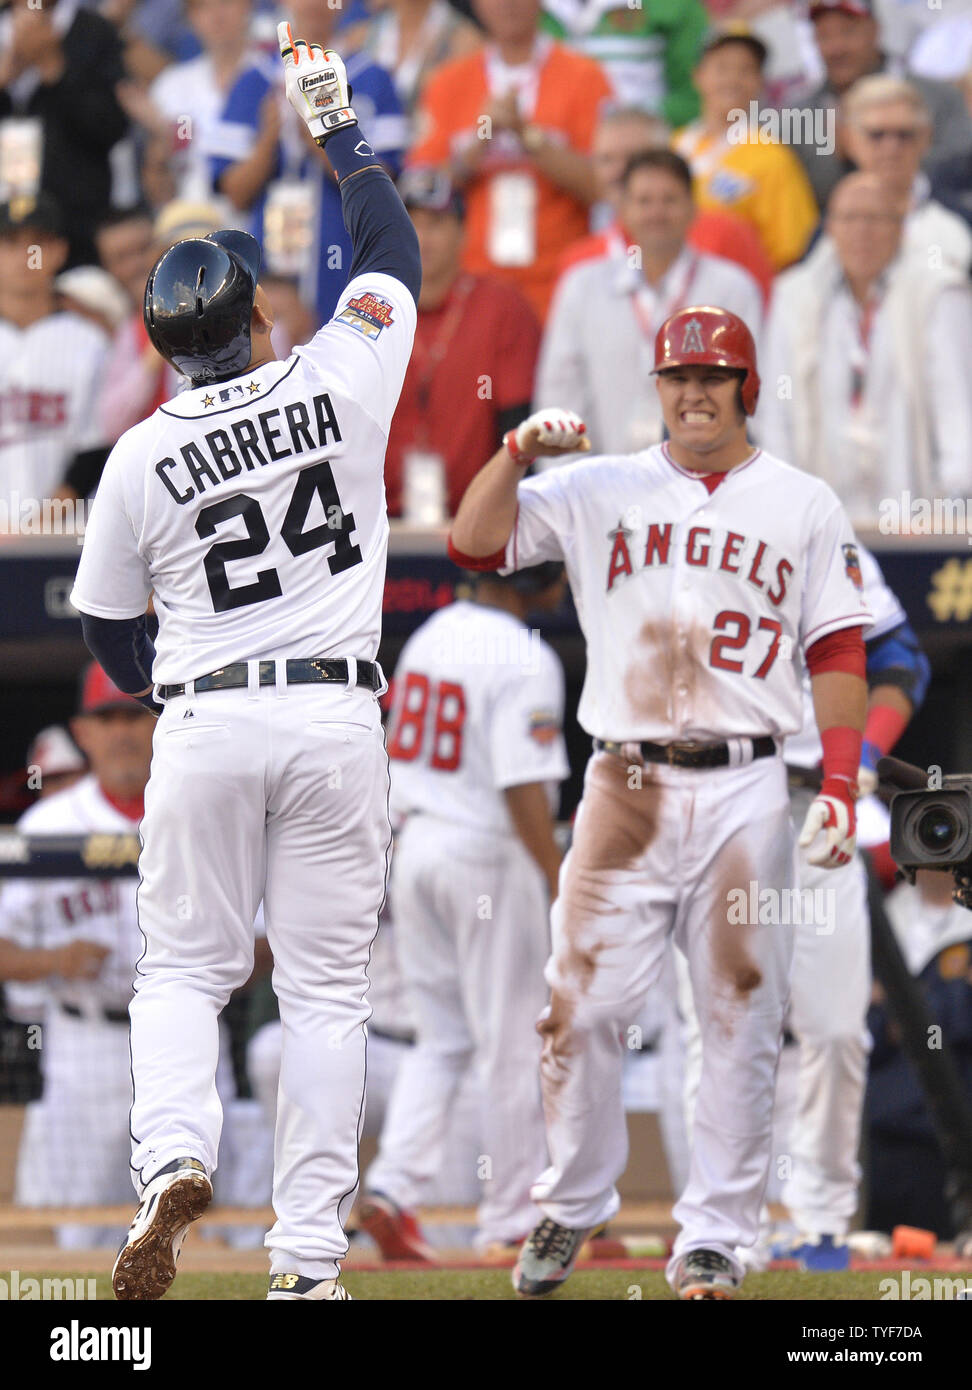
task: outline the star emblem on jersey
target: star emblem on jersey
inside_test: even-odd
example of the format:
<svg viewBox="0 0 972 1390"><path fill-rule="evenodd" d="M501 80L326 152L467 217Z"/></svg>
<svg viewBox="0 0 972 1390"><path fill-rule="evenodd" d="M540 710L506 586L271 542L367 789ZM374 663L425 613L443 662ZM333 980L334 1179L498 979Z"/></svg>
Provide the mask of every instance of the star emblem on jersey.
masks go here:
<svg viewBox="0 0 972 1390"><path fill-rule="evenodd" d="M344 310L337 316L338 320L346 323L357 331L372 339L377 339L384 328L390 326L394 321L392 317L392 305L386 300L370 292L367 292L350 300Z"/></svg>
<svg viewBox="0 0 972 1390"><path fill-rule="evenodd" d="M248 390L251 395L258 393L260 389L260 383L251 380L248 384Z"/></svg>
<svg viewBox="0 0 972 1390"><path fill-rule="evenodd" d="M207 394L204 398L203 402L204 408L208 408L212 407L215 403L215 398L212 396Z"/></svg>
<svg viewBox="0 0 972 1390"><path fill-rule="evenodd" d="M685 325L681 350L682 353L701 353L706 350L702 339L702 327L699 319L691 318Z"/></svg>

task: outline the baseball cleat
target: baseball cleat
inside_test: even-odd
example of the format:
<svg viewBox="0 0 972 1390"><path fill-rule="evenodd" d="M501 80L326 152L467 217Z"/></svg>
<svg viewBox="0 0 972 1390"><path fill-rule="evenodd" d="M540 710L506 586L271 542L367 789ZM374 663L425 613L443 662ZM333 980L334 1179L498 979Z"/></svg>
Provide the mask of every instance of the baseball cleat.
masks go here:
<svg viewBox="0 0 972 1390"><path fill-rule="evenodd" d="M117 1300L156 1300L161 1298L174 1280L180 1251L190 1225L202 1215L212 1200L213 1188L203 1165L197 1159L179 1158L166 1165L145 1187L126 1240L117 1257L112 1271L112 1285Z"/></svg>
<svg viewBox="0 0 972 1390"><path fill-rule="evenodd" d="M523 1245L512 1275L514 1290L523 1297L542 1297L552 1292L563 1284L571 1272L585 1242L592 1233L602 1228L583 1228L576 1230L560 1225L550 1218L545 1218L529 1235Z"/></svg>
<svg viewBox="0 0 972 1390"><path fill-rule="evenodd" d="M292 1273L271 1275L267 1301L292 1300L342 1301L351 1301L351 1296L337 1278L316 1280L312 1278Z"/></svg>
<svg viewBox="0 0 972 1390"><path fill-rule="evenodd" d="M361 1197L358 1207L358 1224L377 1244L383 1259L433 1264L438 1258L434 1249L425 1240L417 1220L412 1213L400 1207L383 1194L373 1192Z"/></svg>
<svg viewBox="0 0 972 1390"><path fill-rule="evenodd" d="M703 1248L689 1251L679 1262L675 1284L675 1290L680 1300L689 1301L731 1299L740 1282L734 1273L730 1260L719 1252Z"/></svg>

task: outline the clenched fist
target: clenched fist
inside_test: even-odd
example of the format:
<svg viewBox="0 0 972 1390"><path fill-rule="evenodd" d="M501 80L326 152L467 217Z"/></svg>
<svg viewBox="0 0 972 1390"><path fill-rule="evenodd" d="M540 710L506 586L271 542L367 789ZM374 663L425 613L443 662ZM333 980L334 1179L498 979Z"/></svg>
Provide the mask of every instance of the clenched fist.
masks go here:
<svg viewBox="0 0 972 1390"><path fill-rule="evenodd" d="M556 407L536 412L523 421L515 431L509 431L503 442L515 463L526 465L537 457L554 457L560 454L591 450L591 446L584 422L571 412Z"/></svg>

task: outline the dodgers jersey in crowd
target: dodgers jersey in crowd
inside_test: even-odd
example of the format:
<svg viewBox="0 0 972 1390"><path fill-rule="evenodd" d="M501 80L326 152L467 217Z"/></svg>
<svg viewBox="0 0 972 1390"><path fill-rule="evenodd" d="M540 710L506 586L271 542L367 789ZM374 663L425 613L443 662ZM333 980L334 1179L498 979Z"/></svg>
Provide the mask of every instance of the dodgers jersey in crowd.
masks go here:
<svg viewBox="0 0 972 1390"><path fill-rule="evenodd" d="M101 367L109 342L105 333L76 313L60 312L46 316L23 330L7 320L0 320L0 498L10 506L14 500L51 498L75 455L104 443L95 408Z"/></svg>
<svg viewBox="0 0 972 1390"><path fill-rule="evenodd" d="M887 585L876 559L866 548L858 545L858 550L864 597L873 619L873 626L865 633L865 641L870 643L907 621L907 616L897 598ZM786 740L783 753L787 762L799 767L815 767L821 762L823 750L815 718L809 674L804 671L803 688L803 725L800 731Z"/></svg>
<svg viewBox="0 0 972 1390"><path fill-rule="evenodd" d="M519 484L517 520L506 549L506 567L513 570L551 560L564 560L589 655L577 720L591 735L608 740L724 739L796 732L802 725L802 648L843 627L869 625L853 531L836 495L826 484L760 451L722 477L711 493L702 476L679 466L664 443L638 454L592 458L549 471Z"/></svg>
<svg viewBox="0 0 972 1390"><path fill-rule="evenodd" d="M384 449L413 341L417 307L402 282L381 272L355 276L341 297L336 316L286 361L274 361L225 383L196 387L173 399L121 438L109 458L90 517L71 602L98 618L123 619L142 615L152 590L159 623L153 678L158 685L188 681L237 660L281 657L351 657L373 661L377 653L388 535L383 479Z"/></svg>
<svg viewBox="0 0 972 1390"><path fill-rule="evenodd" d="M96 979L63 980L55 976L46 984L56 1002L72 1004L86 1012L93 1009L126 1009L131 998L134 964L144 949L136 915L137 878L108 879L18 879L6 882L0 897L0 935L25 948L58 948L83 939L109 949ZM102 833L135 835L138 826L105 798L94 775L88 775L72 786L35 804L18 820L21 833L50 835Z"/></svg>
<svg viewBox="0 0 972 1390"><path fill-rule="evenodd" d="M478 603L456 602L434 613L407 641L396 668L394 698L388 727L391 768L391 812L395 819L420 811L467 827L479 834L514 834L514 827L502 793L505 788L530 782L546 782L552 811L557 805L558 784L570 774L563 737L564 679L560 661L548 644L510 613Z"/></svg>

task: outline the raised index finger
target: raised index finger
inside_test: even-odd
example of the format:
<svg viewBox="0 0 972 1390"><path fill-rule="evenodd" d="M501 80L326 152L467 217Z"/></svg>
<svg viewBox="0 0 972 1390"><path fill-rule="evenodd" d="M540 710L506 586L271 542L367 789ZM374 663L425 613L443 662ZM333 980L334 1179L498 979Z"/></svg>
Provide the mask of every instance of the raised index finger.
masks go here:
<svg viewBox="0 0 972 1390"><path fill-rule="evenodd" d="M281 57L285 65L296 65L296 48L289 22L279 22L277 28L277 34Z"/></svg>

